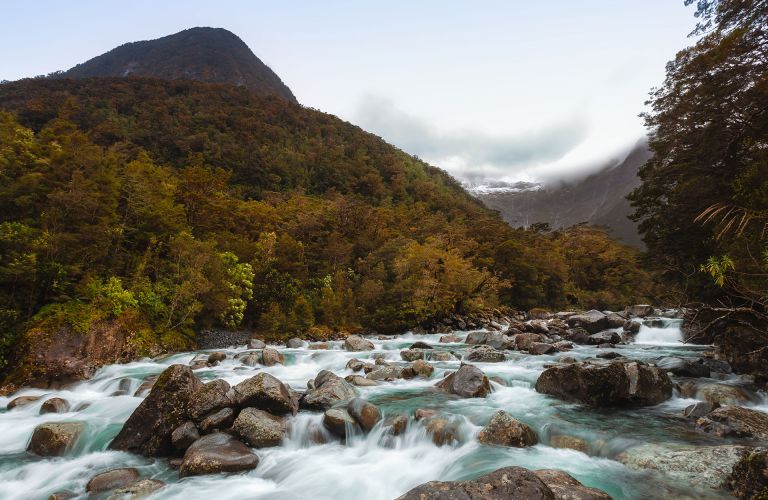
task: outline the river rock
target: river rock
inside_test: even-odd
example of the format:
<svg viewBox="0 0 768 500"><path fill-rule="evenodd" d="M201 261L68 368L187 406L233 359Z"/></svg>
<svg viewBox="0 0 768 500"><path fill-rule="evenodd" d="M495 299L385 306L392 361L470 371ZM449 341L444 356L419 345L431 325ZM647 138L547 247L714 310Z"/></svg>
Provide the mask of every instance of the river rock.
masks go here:
<svg viewBox="0 0 768 500"><path fill-rule="evenodd" d="M107 500L144 499L166 486L164 482L156 479L142 479L126 487L115 489L107 499Z"/></svg>
<svg viewBox="0 0 768 500"><path fill-rule="evenodd" d="M150 376L143 379L143 380L136 390L133 395L135 397L145 397L151 390L157 380L157 376Z"/></svg>
<svg viewBox="0 0 768 500"><path fill-rule="evenodd" d="M327 410L337 403L351 399L356 396L356 392L353 386L345 380L326 370L322 370L315 378L315 388L308 391L301 400L301 407L312 410Z"/></svg>
<svg viewBox="0 0 768 500"><path fill-rule="evenodd" d="M569 449L586 453L589 448L588 442L583 439L578 437L565 435L555 435L550 437L549 445L555 448Z"/></svg>
<svg viewBox="0 0 768 500"><path fill-rule="evenodd" d="M603 313L596 310L590 310L590 311L568 317L566 321L571 328L575 327L584 329L591 334L597 333L608 328L609 328L608 317Z"/></svg>
<svg viewBox="0 0 768 500"><path fill-rule="evenodd" d="M259 339L253 338L248 340L248 348L251 349L256 349L260 350L265 348L266 347L266 343Z"/></svg>
<svg viewBox="0 0 768 500"><path fill-rule="evenodd" d="M734 466L731 472L725 482L726 487L739 499L759 499L764 498L768 492L768 449L763 447L750 450L744 454L741 458Z"/></svg>
<svg viewBox="0 0 768 500"><path fill-rule="evenodd" d="M617 344L621 342L621 337L616 331L608 330L604 331L590 335L587 343L591 345L612 344Z"/></svg>
<svg viewBox="0 0 768 500"><path fill-rule="evenodd" d="M583 485L577 480L564 471L552 469L541 469L533 472L538 477L550 488L556 499L561 500L612 500L612 497L606 493L598 489L589 487Z"/></svg>
<svg viewBox="0 0 768 500"><path fill-rule="evenodd" d="M429 344L425 342L421 341L416 341L408 348L411 349L433 349L433 347Z"/></svg>
<svg viewBox="0 0 768 500"><path fill-rule="evenodd" d="M484 397L491 392L490 384L488 379L482 371L476 367L471 365L462 365L457 371L452 373L436 384L437 388L446 392L467 398L480 397Z"/></svg>
<svg viewBox="0 0 768 500"><path fill-rule="evenodd" d="M628 319L616 313L612 312L605 312L608 325L608 328L618 328L623 327L625 322Z"/></svg>
<svg viewBox="0 0 768 500"><path fill-rule="evenodd" d="M426 378L430 378L434 371L434 367L429 363L423 360L416 360L411 364L410 368L416 376Z"/></svg>
<svg viewBox="0 0 768 500"><path fill-rule="evenodd" d="M459 336L452 334L447 334L449 335L444 335L440 337L439 342L442 343L458 343L462 342L462 340Z"/></svg>
<svg viewBox="0 0 768 500"><path fill-rule="evenodd" d="M363 431L368 432L381 420L382 416L380 410L373 404L360 398L354 398L347 404L347 411L359 425Z"/></svg>
<svg viewBox="0 0 768 500"><path fill-rule="evenodd" d="M434 351L430 353L429 358L432 361L440 362L441 361L453 361L457 360L456 356L450 352L446 351Z"/></svg>
<svg viewBox="0 0 768 500"><path fill-rule="evenodd" d="M6 409L11 410L17 407L22 407L31 404L40 400L42 396L20 396L13 399L7 404Z"/></svg>
<svg viewBox="0 0 768 500"><path fill-rule="evenodd" d="M538 441L538 435L528 425L518 421L505 411L500 410L493 415L489 423L478 435L478 441L484 444L498 445L521 448L535 445Z"/></svg>
<svg viewBox="0 0 768 500"><path fill-rule="evenodd" d="M266 348L262 350L262 361L263 365L267 367L285 363L285 359L282 353L281 353L275 349L270 348Z"/></svg>
<svg viewBox="0 0 768 500"><path fill-rule="evenodd" d="M235 420L232 429L250 445L256 448L279 446L282 442L287 431L287 424L285 419L255 408L247 408L242 410Z"/></svg>
<svg viewBox="0 0 768 500"><path fill-rule="evenodd" d="M466 356L467 361L482 362L502 362L506 360L504 352L496 350L487 345L479 345L469 350Z"/></svg>
<svg viewBox="0 0 768 500"><path fill-rule="evenodd" d="M692 381L680 383L680 392L682 397L689 398L703 399L711 404L720 405L740 405L749 402L751 398L747 392L741 387L726 384L710 383L699 383Z"/></svg>
<svg viewBox="0 0 768 500"><path fill-rule="evenodd" d="M403 369L399 367L395 366L383 365L385 366L378 366L365 376L370 380L383 381L389 381L401 378L403 377Z"/></svg>
<svg viewBox="0 0 768 500"><path fill-rule="evenodd" d="M171 438L174 448L181 452L183 452L195 441L201 437L196 426L192 421L188 421L175 429L172 433Z"/></svg>
<svg viewBox="0 0 768 500"><path fill-rule="evenodd" d="M345 438L347 434L347 427L356 428L358 424L345 408L331 408L326 410L323 417L323 424L325 428L338 437Z"/></svg>
<svg viewBox="0 0 768 500"><path fill-rule="evenodd" d="M714 405L708 402L698 402L693 404L686 407L683 411L683 416L696 419L705 416L720 406L716 404Z"/></svg>
<svg viewBox="0 0 768 500"><path fill-rule="evenodd" d="M179 478L197 475L220 473L230 473L239 472L256 468L259 462L258 457L244 444L227 434L218 432L202 437L190 446L185 453L179 472Z"/></svg>
<svg viewBox="0 0 768 500"><path fill-rule="evenodd" d="M289 348L295 349L302 348L304 345L304 341L298 338L294 337L294 338L289 339L285 345Z"/></svg>
<svg viewBox="0 0 768 500"><path fill-rule="evenodd" d="M233 408L223 408L205 417L198 425L200 432L204 434L208 434L217 430L222 430L231 426L234 421L235 415Z"/></svg>
<svg viewBox="0 0 768 500"><path fill-rule="evenodd" d="M353 358L348 361L346 365L346 368L351 370L354 372L362 371L366 363L356 358Z"/></svg>
<svg viewBox="0 0 768 500"><path fill-rule="evenodd" d="M350 351L368 351L374 349L374 344L368 340L361 337L357 335L351 335L345 339L344 344L345 350Z"/></svg>
<svg viewBox="0 0 768 500"><path fill-rule="evenodd" d="M234 399L239 408L253 407L265 410L277 415L288 413L296 414L298 407L297 403L288 387L272 375L265 373L260 373L255 376L241 382L233 387Z"/></svg>
<svg viewBox="0 0 768 500"><path fill-rule="evenodd" d="M84 422L59 422L55 423L44 423L37 426L34 430L30 441L26 450L37 455L46 457L53 456L62 456L72 449L85 427Z"/></svg>
<svg viewBox="0 0 768 500"><path fill-rule="evenodd" d="M546 369L540 376L535 385L536 392L552 395L567 401L575 401L598 407L614 406L633 407L657 405L672 396L672 383L667 374L658 368L639 361L628 361L620 359L611 361L593 360L568 364L557 364Z"/></svg>
<svg viewBox="0 0 768 500"><path fill-rule="evenodd" d="M721 437L732 437L747 438L768 439L768 414L760 411L734 406L723 406L696 420L696 427L699 431Z"/></svg>
<svg viewBox="0 0 768 500"><path fill-rule="evenodd" d="M471 345L475 345L484 344L486 339L490 332L484 331L474 331L467 334L465 341L466 344Z"/></svg>
<svg viewBox="0 0 768 500"><path fill-rule="evenodd" d="M644 304L628 306L625 309L625 313L630 316L635 317L644 317L652 315L654 312L653 306Z"/></svg>
<svg viewBox="0 0 768 500"><path fill-rule="evenodd" d="M529 354L535 355L539 355L552 354L559 351L554 345L540 342L534 342L529 345L528 350Z"/></svg>
<svg viewBox="0 0 768 500"><path fill-rule="evenodd" d="M207 359L207 363L212 366L219 364L222 360L223 362L227 357L226 353L222 352L214 352L209 355Z"/></svg>
<svg viewBox="0 0 768 500"><path fill-rule="evenodd" d="M623 330L631 334L637 334L642 326L642 322L631 320L627 320L623 325Z"/></svg>
<svg viewBox="0 0 768 500"><path fill-rule="evenodd" d="M684 377L706 378L710 376L710 368L705 364L703 359L693 360L686 359L679 357L670 356L659 359L655 363L658 367L677 376Z"/></svg>
<svg viewBox="0 0 768 500"><path fill-rule="evenodd" d="M408 349L400 352L401 358L405 361L411 362L420 359L424 359L425 355L424 350L420 349Z"/></svg>
<svg viewBox="0 0 768 500"><path fill-rule="evenodd" d="M470 481L433 481L417 486L398 498L397 500L493 500L514 499L537 500L556 500L557 498L549 487L533 472L521 467L506 467Z"/></svg>
<svg viewBox="0 0 768 500"><path fill-rule="evenodd" d="M517 350L523 350L527 351L533 343L538 342L543 342L547 340L545 336L537 333L523 333L517 334L514 338L514 348Z"/></svg>
<svg viewBox="0 0 768 500"><path fill-rule="evenodd" d="M53 493L49 496L47 500L71 500L77 497L78 495L70 491L64 490L62 491L58 491Z"/></svg>
<svg viewBox="0 0 768 500"><path fill-rule="evenodd" d="M720 487L734 465L738 461L748 448L743 446L728 445L716 446L700 446L670 444L661 445L657 444L644 444L631 447L619 454L616 459L620 462L634 469L649 469L656 470L680 482L692 484L698 484L715 489Z"/></svg>
<svg viewBox="0 0 768 500"><path fill-rule="evenodd" d="M444 418L430 418L425 421L425 428L427 432L436 446L450 445L457 441L458 429L456 425Z"/></svg>
<svg viewBox="0 0 768 500"><path fill-rule="evenodd" d="M383 425L387 433L393 436L397 436L402 435L405 431L409 420L407 416L400 414L396 415L391 415L387 416L385 420Z"/></svg>
<svg viewBox="0 0 768 500"><path fill-rule="evenodd" d="M262 356L260 352L249 352L237 358L244 366L254 367L262 364Z"/></svg>
<svg viewBox="0 0 768 500"><path fill-rule="evenodd" d="M346 381L355 386L365 387L374 386L378 386L379 384L377 381L369 379L360 375L350 375L344 378Z"/></svg>
<svg viewBox="0 0 768 500"><path fill-rule="evenodd" d="M197 390L192 395L189 402L189 416L194 422L198 423L208 415L219 410L232 406L234 402L231 397L230 384L221 379L217 379L203 385Z"/></svg>
<svg viewBox="0 0 768 500"><path fill-rule="evenodd" d="M134 468L118 468L97 474L90 479L86 486L86 491L92 495L120 488L126 487L138 481L140 477L138 470Z"/></svg>
<svg viewBox="0 0 768 500"><path fill-rule="evenodd" d="M158 378L150 393L130 416L118 434L108 447L113 450L128 451L148 456L165 456L175 452L170 436L174 430L190 418L189 407L192 395L204 385L192 372L190 367L182 365L170 365Z"/></svg>
<svg viewBox="0 0 768 500"><path fill-rule="evenodd" d="M55 413L67 413L70 409L70 404L67 400L58 397L54 397L47 400L42 404L39 412L40 414Z"/></svg>

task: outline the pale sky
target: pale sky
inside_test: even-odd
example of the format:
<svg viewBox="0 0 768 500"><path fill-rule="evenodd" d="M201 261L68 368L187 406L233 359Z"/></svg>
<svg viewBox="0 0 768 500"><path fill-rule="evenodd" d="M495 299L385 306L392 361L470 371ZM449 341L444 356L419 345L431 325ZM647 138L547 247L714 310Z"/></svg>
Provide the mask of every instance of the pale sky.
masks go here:
<svg viewBox="0 0 768 500"><path fill-rule="evenodd" d="M665 63L692 41L687 36L695 24L692 8L685 7L682 0L508 0L456 1L447 0L251 1L142 0L138 1L1 1L4 22L0 35L0 79L10 80L66 69L126 42L156 38L196 26L223 27L235 33L285 81L303 105L326 111L351 121L464 180L536 180L569 177L618 156L645 134L640 117L649 90L663 81Z"/></svg>

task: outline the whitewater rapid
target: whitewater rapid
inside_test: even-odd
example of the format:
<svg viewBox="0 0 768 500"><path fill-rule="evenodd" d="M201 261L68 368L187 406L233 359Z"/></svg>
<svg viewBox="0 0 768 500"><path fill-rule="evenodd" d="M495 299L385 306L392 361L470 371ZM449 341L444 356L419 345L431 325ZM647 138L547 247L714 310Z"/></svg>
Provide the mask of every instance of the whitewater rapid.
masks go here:
<svg viewBox="0 0 768 500"><path fill-rule="evenodd" d="M458 399L431 389L447 372L459 368L460 360L432 363L436 370L431 379L399 380L374 387L356 387L360 396L376 404L385 415L399 413L412 415L417 408L432 408L447 416L458 426L459 441L451 446L436 447L421 424L411 419L404 435L394 438L383 433L381 423L368 434L351 437L345 444L333 439L318 445L316 435L324 433L320 413L301 412L290 420L291 431L282 446L255 450L261 461L255 470L242 474L189 477L181 480L166 459L150 459L122 452L108 451L107 446L143 397L133 395L145 378L159 374L172 363L188 364L199 351L101 368L93 378L60 390L25 389L11 396L32 395L45 396L31 405L0 411L0 499L42 499L59 490L82 492L87 482L96 473L116 467L136 467L144 477L152 477L168 483L151 498L164 499L349 499L390 500L426 481L470 479L507 465L563 469L587 485L602 489L618 499L655 497L662 491L667 497L718 498L720 493L696 490L696 484L680 484L654 472L633 470L612 459L630 445L651 442L707 443L705 438L692 435L689 424L680 418L680 410L694 400L674 398L656 407L634 410L593 410L537 393L532 387L545 366L565 354L535 356L509 350L506 363L474 363L490 377L497 377L505 383L492 382L494 392L484 399ZM260 371L268 372L299 391L323 368L344 376L353 373L345 366L351 358L368 359L381 354L390 362L405 364L398 353L419 339L438 349L464 353L464 343L440 344L438 335L405 335L384 339L372 338L376 350L367 352L345 352L341 342L329 342L329 350L276 346L285 356L285 365L252 368L241 365L233 356L247 350L244 346L216 350L227 353L227 359L217 366L194 371L204 381L221 378L234 385ZM651 360L664 355L695 356L707 347L681 345L679 322L670 321L657 328L642 326L634 344L618 346L614 349L629 358ZM24 451L36 425L49 421L85 421L87 428L72 453L60 458L39 458ZM495 411L502 409L535 428L542 443L523 449L479 445L475 436ZM577 436L589 443L588 453L553 447L547 443L555 435ZM70 401L72 412L38 415L43 400L56 396ZM567 354L581 360L596 355L596 347L577 346ZM5 408L11 397L0 398L0 408ZM457 334L463 339L468 332Z"/></svg>

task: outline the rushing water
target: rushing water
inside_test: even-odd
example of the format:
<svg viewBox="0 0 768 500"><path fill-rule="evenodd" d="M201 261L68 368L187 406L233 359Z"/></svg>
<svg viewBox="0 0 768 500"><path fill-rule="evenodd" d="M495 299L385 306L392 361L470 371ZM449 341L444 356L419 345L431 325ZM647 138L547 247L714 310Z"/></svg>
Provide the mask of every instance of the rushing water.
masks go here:
<svg viewBox="0 0 768 500"><path fill-rule="evenodd" d="M323 431L320 413L301 412L291 419L291 434L280 447L259 449L260 466L246 474L191 477L181 480L165 459L149 459L123 452L107 451L107 445L142 399L128 395L113 395L121 389L132 395L145 377L156 375L173 363L189 363L196 353L181 353L164 358L104 367L91 379L61 390L25 389L8 398L0 398L0 408L19 395L46 395L39 402L0 413L0 499L44 498L58 490L81 492L92 475L114 467L137 467L144 477L153 477L169 483L152 498L222 499L249 498L278 499L392 499L425 481L469 479L504 466L518 465L530 468L558 468L568 472L587 485L603 489L616 498L720 498L728 495L670 479L658 472L633 470L612 459L629 446L645 443L714 444L710 439L691 431L692 423L681 418L681 409L695 401L676 397L656 407L634 410L594 410L537 393L532 387L545 366L564 354L534 356L510 351L506 363L475 363L490 377L501 377L507 386L493 382L494 392L485 399L460 399L433 391L432 386L445 372L458 368L460 361L432 363L436 369L432 379L399 380L374 387L357 387L359 395L378 405L384 414L399 413L411 414L418 408L433 408L452 418L459 428L460 441L452 446L435 447L421 424L411 419L405 434L396 438L386 437L380 427L341 443L316 444L309 434ZM391 362L401 363L399 351L420 339L440 349L462 352L466 345L438 343L440 335L405 335L384 340L374 340L375 350L361 353L344 352L340 342L331 342L328 350L278 348L286 355L286 366L247 368L232 358L246 347L224 349L229 358L217 366L195 371L204 381L223 378L233 385L253 375L255 370L266 371L299 390L323 368L343 376L353 373L344 367L350 358L365 359L381 353ZM642 326L635 343L616 347L625 357L651 361L665 355L694 356L707 348L681 344L679 322L667 320L656 327ZM86 421L87 431L66 457L44 459L26 453L25 449L35 426L46 421ZM477 433L497 409L502 409L536 429L542 443L523 449L482 446L476 440ZM557 435L579 436L589 444L588 453L549 447L550 438ZM38 414L42 401L53 395L67 399L75 410L62 414ZM569 354L579 359L593 357L597 348L577 345Z"/></svg>

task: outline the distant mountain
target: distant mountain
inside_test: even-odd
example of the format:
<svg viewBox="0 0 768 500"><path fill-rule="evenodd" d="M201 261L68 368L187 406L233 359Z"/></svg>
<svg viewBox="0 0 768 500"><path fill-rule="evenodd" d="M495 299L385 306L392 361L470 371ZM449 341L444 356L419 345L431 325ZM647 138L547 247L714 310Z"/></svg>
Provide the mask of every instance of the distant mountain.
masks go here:
<svg viewBox="0 0 768 500"><path fill-rule="evenodd" d="M151 77L168 80L186 79L212 83L228 84L245 87L257 93L279 96L291 102L298 102L293 93L270 68L263 63L238 36L222 28L196 27L154 40L127 43L76 66L56 76L67 78L114 77L134 76Z"/></svg>
<svg viewBox="0 0 768 500"><path fill-rule="evenodd" d="M608 227L612 235L635 247L643 247L636 224L627 218L632 209L625 196L639 184L638 169L652 156L646 143L642 142L635 147L623 161L619 161L582 180L555 187L550 187L533 184L527 189L510 189L472 190L491 209L498 210L506 221L515 227L528 226L535 223L543 222L548 223L554 228L568 227L583 222Z"/></svg>

